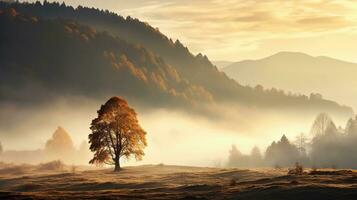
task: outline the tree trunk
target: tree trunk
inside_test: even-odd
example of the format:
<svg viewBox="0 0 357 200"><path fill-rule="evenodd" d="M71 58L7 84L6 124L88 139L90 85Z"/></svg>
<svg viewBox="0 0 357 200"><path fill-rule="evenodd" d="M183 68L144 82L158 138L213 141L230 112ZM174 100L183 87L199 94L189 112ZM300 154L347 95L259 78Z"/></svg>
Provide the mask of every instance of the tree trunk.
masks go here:
<svg viewBox="0 0 357 200"><path fill-rule="evenodd" d="M116 172L120 171L120 163L119 159L115 159L115 166L114 171Z"/></svg>

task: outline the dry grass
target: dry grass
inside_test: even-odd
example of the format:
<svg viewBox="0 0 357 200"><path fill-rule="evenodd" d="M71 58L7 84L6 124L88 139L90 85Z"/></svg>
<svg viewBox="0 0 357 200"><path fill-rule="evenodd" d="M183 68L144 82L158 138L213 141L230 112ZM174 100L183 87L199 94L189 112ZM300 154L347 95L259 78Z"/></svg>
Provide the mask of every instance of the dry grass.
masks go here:
<svg viewBox="0 0 357 200"><path fill-rule="evenodd" d="M279 171L272 169L264 169L248 170L190 167L162 165L147 165L143 166L123 168L119 173L114 173L111 169L103 170L91 170L87 171L77 170L75 176L71 173L56 172L48 174L39 174L39 170L26 171L23 176L9 175L5 178L0 178L0 199L244 199L324 199L355 199L357 192L357 173L353 171L341 171L334 173L327 173L323 175L315 175L303 174L299 176L286 175L287 169Z"/></svg>

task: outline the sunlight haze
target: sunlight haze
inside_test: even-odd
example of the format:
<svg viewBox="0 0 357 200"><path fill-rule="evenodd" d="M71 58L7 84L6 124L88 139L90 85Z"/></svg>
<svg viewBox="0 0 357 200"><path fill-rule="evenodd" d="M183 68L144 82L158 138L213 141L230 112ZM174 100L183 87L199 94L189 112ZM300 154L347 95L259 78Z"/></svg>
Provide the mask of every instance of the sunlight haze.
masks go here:
<svg viewBox="0 0 357 200"><path fill-rule="evenodd" d="M160 31L174 40L178 39L190 48L193 53L204 53L212 60L219 60L238 61L246 59L255 59L265 57L280 51L294 51L307 53L316 56L328 56L352 62L357 62L355 54L357 47L354 43L357 39L357 1L353 0L270 0L266 1L240 0L158 0L154 1L134 0L130 1L118 0L63 0L67 4L75 6L80 5L110 10L124 16L129 15L147 22L154 27L158 27Z"/></svg>

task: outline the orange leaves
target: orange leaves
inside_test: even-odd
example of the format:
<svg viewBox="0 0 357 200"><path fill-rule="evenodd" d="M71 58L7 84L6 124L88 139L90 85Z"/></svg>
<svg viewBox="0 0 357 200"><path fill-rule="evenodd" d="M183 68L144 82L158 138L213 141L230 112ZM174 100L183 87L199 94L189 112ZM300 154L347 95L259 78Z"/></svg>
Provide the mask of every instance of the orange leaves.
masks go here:
<svg viewBox="0 0 357 200"><path fill-rule="evenodd" d="M7 10L7 14L12 17L16 17L18 14L16 10L12 8L11 8Z"/></svg>
<svg viewBox="0 0 357 200"><path fill-rule="evenodd" d="M149 86L149 87L154 89L154 93L164 95L165 97L169 96L179 101L184 101L193 104L200 102L210 103L214 102L212 94L203 87L191 83L185 79L182 79L180 75L175 68L164 63L160 58L156 57L152 52L144 50L140 46L136 45L134 47L135 52L131 52L130 48L127 50L133 54L125 54L122 52L116 54L112 51L105 51L104 56L111 62L111 66L115 69L122 70L129 72L133 77ZM135 59L136 57L140 58Z"/></svg>
<svg viewBox="0 0 357 200"><path fill-rule="evenodd" d="M113 68L121 70L127 70L135 77L139 80L140 80L146 83L148 82L148 80L147 75L146 77L147 72L145 69L141 69L137 67L129 60L125 54L121 54L117 60L117 58L113 52L109 52L105 51L104 54L105 57L109 59Z"/></svg>
<svg viewBox="0 0 357 200"><path fill-rule="evenodd" d="M63 27L66 33L71 34L77 37L81 40L85 42L87 42L91 40L89 39L94 39L97 33L95 29L91 27L85 26L81 26L74 22L67 22Z"/></svg>
<svg viewBox="0 0 357 200"><path fill-rule="evenodd" d="M162 90L165 91L167 90L167 87L163 78L159 75L153 72L151 74L151 81Z"/></svg>

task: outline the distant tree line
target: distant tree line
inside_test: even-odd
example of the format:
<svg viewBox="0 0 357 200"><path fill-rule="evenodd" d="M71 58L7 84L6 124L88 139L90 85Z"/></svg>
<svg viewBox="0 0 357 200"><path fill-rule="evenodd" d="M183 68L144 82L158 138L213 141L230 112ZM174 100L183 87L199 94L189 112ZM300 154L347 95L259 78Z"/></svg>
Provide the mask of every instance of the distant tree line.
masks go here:
<svg viewBox="0 0 357 200"><path fill-rule="evenodd" d="M4 162L13 163L30 163L37 164L41 162L44 162L56 160L60 160L67 164L87 164L90 157L89 145L87 141L84 141L76 148L69 133L63 128L59 126L53 133L50 139L47 140L44 147L40 149L34 150L25 150L21 151L11 150L3 150L0 143L0 160Z"/></svg>
<svg viewBox="0 0 357 200"><path fill-rule="evenodd" d="M232 167L260 167L264 166L275 167L287 167L292 166L297 162L309 167L328 168L357 168L357 117L349 119L345 127L346 128L337 128L335 124L328 114L322 113L317 116L310 130L310 137L308 137L303 134L299 134L296 138L295 142L290 142L284 134L279 141L275 141L269 146L268 146L263 156L257 147L254 147L250 155L245 155L239 152L239 151L235 145L233 145L229 153L228 165Z"/></svg>

